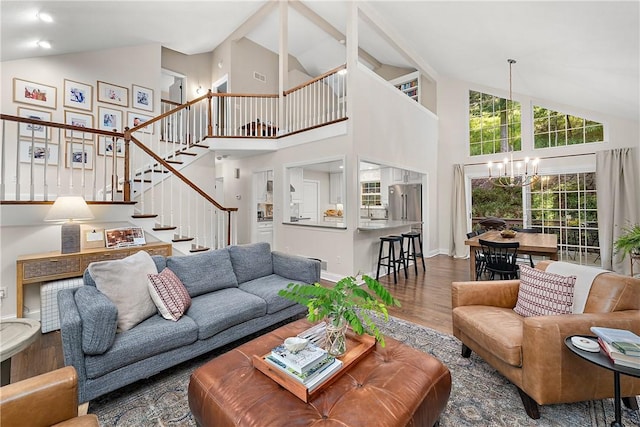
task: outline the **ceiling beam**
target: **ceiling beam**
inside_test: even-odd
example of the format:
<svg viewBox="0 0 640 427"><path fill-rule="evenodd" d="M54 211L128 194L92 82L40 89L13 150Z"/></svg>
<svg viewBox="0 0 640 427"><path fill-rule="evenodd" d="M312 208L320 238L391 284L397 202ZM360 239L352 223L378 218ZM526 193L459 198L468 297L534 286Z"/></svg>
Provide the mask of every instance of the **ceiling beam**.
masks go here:
<svg viewBox="0 0 640 427"><path fill-rule="evenodd" d="M267 17L278 5L278 0L270 0L236 29L227 39L236 42L237 41L244 37L254 29L260 25Z"/></svg>
<svg viewBox="0 0 640 427"><path fill-rule="evenodd" d="M293 9L298 12L340 43L344 43L346 39L346 36L324 19L298 0L291 0L289 3ZM358 56L371 65L374 69L384 65L370 54L361 48L358 48Z"/></svg>
<svg viewBox="0 0 640 427"><path fill-rule="evenodd" d="M415 50L410 48L408 43L402 39L394 28L384 23L383 18L375 11L364 2L359 2L360 18L372 26L378 33L384 39L399 53L416 67L427 80L434 82L437 77L437 73Z"/></svg>

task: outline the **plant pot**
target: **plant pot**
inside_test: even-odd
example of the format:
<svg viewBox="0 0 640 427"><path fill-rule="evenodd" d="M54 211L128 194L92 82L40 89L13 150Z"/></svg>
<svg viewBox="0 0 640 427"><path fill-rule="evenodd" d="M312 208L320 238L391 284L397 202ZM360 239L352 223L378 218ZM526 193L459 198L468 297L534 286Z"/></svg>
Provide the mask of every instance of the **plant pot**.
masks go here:
<svg viewBox="0 0 640 427"><path fill-rule="evenodd" d="M342 318L337 322L339 326L336 326L333 319L328 319L326 323L326 329L325 350L331 355L335 357L341 357L346 353L347 349L346 332L348 324L344 318Z"/></svg>

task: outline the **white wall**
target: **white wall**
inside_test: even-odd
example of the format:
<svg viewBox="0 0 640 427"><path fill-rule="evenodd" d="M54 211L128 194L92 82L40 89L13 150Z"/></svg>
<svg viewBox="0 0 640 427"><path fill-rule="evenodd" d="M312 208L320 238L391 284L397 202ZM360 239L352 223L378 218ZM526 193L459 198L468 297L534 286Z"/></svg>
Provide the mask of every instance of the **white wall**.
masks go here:
<svg viewBox="0 0 640 427"><path fill-rule="evenodd" d="M521 103L523 113L522 136L522 151L516 158L533 157L541 157L540 173L564 171L595 171L595 157L592 153L603 150L626 147L640 147L640 136L638 122L619 118L600 112L590 111L573 106L553 104L547 101L513 93L513 99ZM487 176L486 162L500 160L503 155L483 156L469 156L468 133L468 93L470 89L500 96L508 97L508 93L491 88L483 87L450 78L442 77L438 81L438 99L440 151L438 153L438 198L439 202L438 219L439 230L438 245L440 253L448 254L451 234L451 200L453 177L453 164L466 164L465 173L469 176ZM564 112L604 123L608 129L605 142L534 150L532 138L531 122L524 119L531 116L532 104ZM550 159L557 156L573 156L571 157Z"/></svg>

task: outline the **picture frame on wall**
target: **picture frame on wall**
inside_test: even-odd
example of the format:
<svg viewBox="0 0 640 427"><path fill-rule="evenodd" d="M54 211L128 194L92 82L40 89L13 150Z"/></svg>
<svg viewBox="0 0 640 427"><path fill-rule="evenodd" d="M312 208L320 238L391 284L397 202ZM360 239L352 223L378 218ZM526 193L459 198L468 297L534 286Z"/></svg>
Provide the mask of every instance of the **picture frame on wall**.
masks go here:
<svg viewBox="0 0 640 427"><path fill-rule="evenodd" d="M94 151L94 147L92 143L70 142L66 142L66 168L78 169L93 170Z"/></svg>
<svg viewBox="0 0 640 427"><path fill-rule="evenodd" d="M94 128L93 119L93 115L78 112L74 111L64 110L65 120L65 124L85 128ZM93 133L85 133L76 130L66 129L65 132L65 136L68 138L88 140L93 140Z"/></svg>
<svg viewBox="0 0 640 427"><path fill-rule="evenodd" d="M113 104L125 107L128 107L128 88L101 81L97 81L98 101L101 102Z"/></svg>
<svg viewBox="0 0 640 427"><path fill-rule="evenodd" d="M64 82L64 107L79 109L83 110L92 111L93 107L93 86L83 83L65 79Z"/></svg>
<svg viewBox="0 0 640 427"><path fill-rule="evenodd" d="M120 138L111 137L105 136L100 136L98 139L98 150L97 154L100 156L113 156L114 149L117 157L124 157L124 140ZM114 139L116 140L114 145Z"/></svg>
<svg viewBox="0 0 640 427"><path fill-rule="evenodd" d="M127 126L131 129L152 119L153 117L149 115L142 114L137 112L127 111ZM153 130L154 124L145 127L138 130L140 132L153 134Z"/></svg>
<svg viewBox="0 0 640 427"><path fill-rule="evenodd" d="M44 108L56 109L57 105L57 87L29 81L17 78L13 78L13 102L28 104Z"/></svg>
<svg viewBox="0 0 640 427"><path fill-rule="evenodd" d="M120 110L99 106L98 111L98 128L102 130L111 131L115 130L119 132L123 131L123 112Z"/></svg>
<svg viewBox="0 0 640 427"><path fill-rule="evenodd" d="M31 139L31 138L39 140L49 140L51 137L51 131L49 127L44 125L28 123L19 123L19 135L21 139L26 138ZM18 116L24 118L46 122L51 122L52 118L51 112L22 107L18 107Z"/></svg>
<svg viewBox="0 0 640 427"><path fill-rule="evenodd" d="M40 142L28 140L20 140L19 157L21 163L31 163L32 159L34 164L44 165L45 163L50 166L58 166L58 145L46 142Z"/></svg>
<svg viewBox="0 0 640 427"><path fill-rule="evenodd" d="M154 103L153 94L153 90L145 87L133 84L132 87L132 107L135 108L148 111L153 111L153 101Z"/></svg>

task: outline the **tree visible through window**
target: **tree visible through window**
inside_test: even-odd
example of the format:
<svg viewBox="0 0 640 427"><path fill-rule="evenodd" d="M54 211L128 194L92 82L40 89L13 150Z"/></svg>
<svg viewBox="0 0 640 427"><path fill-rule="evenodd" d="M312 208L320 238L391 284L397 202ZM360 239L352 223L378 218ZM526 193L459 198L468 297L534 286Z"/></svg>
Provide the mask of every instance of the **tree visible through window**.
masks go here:
<svg viewBox="0 0 640 427"><path fill-rule="evenodd" d="M492 95L474 91L469 91L469 130L470 152L471 156L478 155L500 153L521 150L521 112L520 103L512 101Z"/></svg>
<svg viewBox="0 0 640 427"><path fill-rule="evenodd" d="M474 224L486 217L492 216L504 219L512 226L528 228L537 228L546 233L553 233L558 236L559 256L561 260L583 264L593 264L599 260L599 247L597 205L597 196L594 172L564 174L544 175L529 187L495 187L486 179L472 179L472 215Z"/></svg>
<svg viewBox="0 0 640 427"><path fill-rule="evenodd" d="M538 106L533 106L533 117L534 149L581 144L596 142L602 142L604 139L604 128L602 123L592 121L579 117L551 110Z"/></svg>

